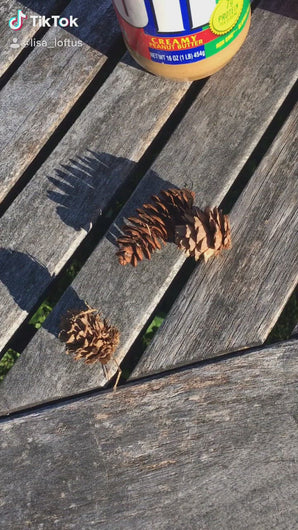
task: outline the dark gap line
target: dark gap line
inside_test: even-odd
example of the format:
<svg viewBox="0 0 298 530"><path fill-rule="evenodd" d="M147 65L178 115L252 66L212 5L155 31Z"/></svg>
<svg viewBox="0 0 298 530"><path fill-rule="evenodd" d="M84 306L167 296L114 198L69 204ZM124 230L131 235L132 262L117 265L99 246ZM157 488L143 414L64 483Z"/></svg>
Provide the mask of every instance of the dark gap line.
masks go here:
<svg viewBox="0 0 298 530"><path fill-rule="evenodd" d="M268 336L264 344L266 345L273 344L285 338L292 338L292 333L298 321L298 289L297 285L292 294L289 298L283 310Z"/></svg>
<svg viewBox="0 0 298 530"><path fill-rule="evenodd" d="M110 75L125 52L125 47L121 36L119 36L109 50L107 54L108 58L101 68L61 122L56 129L24 172L15 185L8 193L0 205L0 218L6 212L20 192L22 191L52 152L81 114Z"/></svg>
<svg viewBox="0 0 298 530"><path fill-rule="evenodd" d="M36 47L31 45L24 48L23 49L7 69L2 75L0 79L0 90L4 87L15 73L20 67L35 48ZM31 39L41 40L44 36L51 28L49 27L40 27L32 37L28 41ZM56 15L60 15L65 9L71 0L61 0L60 4L56 7L55 12ZM51 27L53 26L54 22L50 23Z"/></svg>
<svg viewBox="0 0 298 530"><path fill-rule="evenodd" d="M38 330L28 323L42 303L47 298L56 291L58 286L62 283L65 291L72 282L83 266L101 239L105 234L113 223L119 212L122 207L122 203L127 201L168 141L170 137L188 111L208 79L192 83L187 91L164 124L133 170L131 171L126 180L109 202L102 214L94 224L92 228L59 273L51 283L45 290L24 321L5 346L1 351L0 358L6 353L8 349L12 349L21 354L32 339ZM68 269L75 263L76 265L76 275L67 281ZM53 309L62 295L58 288L58 295L54 296ZM31 171L36 172L37 168L33 171L30 165ZM118 207L114 207L117 202Z"/></svg>
<svg viewBox="0 0 298 530"><path fill-rule="evenodd" d="M235 351L222 354L216 357L205 359L185 365L172 368L156 374L150 374L128 382L124 385L121 385L121 388L129 388L141 385L147 382L154 381L165 378L172 375L183 373L190 370L225 362L243 356L252 354L260 350L265 351L284 343L294 343L298 341L294 337L286 341L277 342L273 345L262 346L258 345ZM20 410L5 414L0 415L0 424L6 423L13 420L24 417L43 413L47 411L56 410L66 405L80 402L90 397L99 397L104 394L111 393L110 387L97 388L67 397L55 399L45 403L39 404Z"/></svg>
<svg viewBox="0 0 298 530"><path fill-rule="evenodd" d="M225 213L229 213L238 199L265 155L269 149L277 135L286 121L297 100L298 82L296 82L269 125L245 164L219 206ZM126 378L130 376L148 346L144 342L144 338L146 331L156 316L162 314L167 315L196 268L202 264L200 262L196 263L193 259L188 258L184 263L174 278L140 333L128 351L121 364L123 374L118 385L122 385ZM113 386L110 381L109 386ZM279 318L276 324L279 324Z"/></svg>
<svg viewBox="0 0 298 530"><path fill-rule="evenodd" d="M251 0L251 7L252 13L257 7L259 3L260 5L261 0Z"/></svg>
<svg viewBox="0 0 298 530"><path fill-rule="evenodd" d="M298 94L298 82L296 82L291 89L289 93L280 107L255 148L227 193L221 204L222 209L226 212L229 212L236 201L249 181L251 177L271 146L275 138L285 123L296 103Z"/></svg>

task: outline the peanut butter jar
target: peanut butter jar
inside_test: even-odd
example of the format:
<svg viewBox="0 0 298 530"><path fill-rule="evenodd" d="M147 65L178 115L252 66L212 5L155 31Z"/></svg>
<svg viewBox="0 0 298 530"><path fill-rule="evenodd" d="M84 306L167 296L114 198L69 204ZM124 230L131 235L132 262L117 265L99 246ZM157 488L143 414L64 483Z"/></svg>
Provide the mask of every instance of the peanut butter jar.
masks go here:
<svg viewBox="0 0 298 530"><path fill-rule="evenodd" d="M228 63L240 48L246 37L249 29L251 13L249 0L113 0L114 5L126 45L133 58L143 67L154 74L164 77L184 81L190 81L206 77L218 71Z"/></svg>

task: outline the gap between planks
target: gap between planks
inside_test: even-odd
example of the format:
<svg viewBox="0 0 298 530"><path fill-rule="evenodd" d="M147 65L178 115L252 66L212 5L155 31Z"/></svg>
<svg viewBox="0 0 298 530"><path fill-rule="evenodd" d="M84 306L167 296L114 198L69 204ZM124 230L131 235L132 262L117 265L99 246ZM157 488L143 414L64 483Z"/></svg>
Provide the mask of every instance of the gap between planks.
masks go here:
<svg viewBox="0 0 298 530"><path fill-rule="evenodd" d="M79 16L82 26L68 32L59 27L51 27L46 35L48 47L36 47L4 87L1 93L0 133L3 139L1 148L3 152L0 165L1 178L0 201L4 199L43 146L107 60L106 54L120 32L109 0L100 0L91 11L89 5L78 0L73 0L63 12L61 16ZM69 39L71 46L54 47L55 40ZM83 42L82 46L75 46L79 39Z"/></svg>
<svg viewBox="0 0 298 530"><path fill-rule="evenodd" d="M172 367L251 346L264 342L295 287L298 279L297 269L298 241L296 236L298 229L298 221L296 213L298 197L296 153L297 149L297 121L298 107L297 104L272 146L233 208L231 214L231 227L233 248L220 257L203 266L196 268L168 314L166 319L142 357L132 374L133 378L166 370Z"/></svg>
<svg viewBox="0 0 298 530"><path fill-rule="evenodd" d="M168 185L186 186L194 189L197 193L196 203L201 206L219 203L262 136L296 79L296 71L288 42L283 48L269 38L268 27L270 32L281 31L294 43L294 22L256 8L249 38L235 59L223 70L208 81L191 108L115 222L112 232L122 223L122 218L127 216L153 193ZM112 233L101 241L84 267L45 323L43 329L39 330L0 387L0 391L3 404L3 413L95 388L105 384L101 371L75 363L63 353L64 348L54 336L58 333L61 314L83 300L100 309L121 331L121 343L117 356L118 362L123 358L184 261L184 256L170 245L161 253L156 253L151 262L141 263L137 270L119 267L115 258L115 248L111 239ZM240 78L236 86L231 87L230 79Z"/></svg>

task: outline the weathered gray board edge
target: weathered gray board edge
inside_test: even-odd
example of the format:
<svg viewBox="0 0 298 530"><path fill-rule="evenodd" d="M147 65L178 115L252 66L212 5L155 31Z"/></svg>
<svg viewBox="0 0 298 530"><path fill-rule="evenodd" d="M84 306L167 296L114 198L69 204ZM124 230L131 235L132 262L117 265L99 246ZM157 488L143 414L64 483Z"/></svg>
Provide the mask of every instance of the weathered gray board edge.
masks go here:
<svg viewBox="0 0 298 530"><path fill-rule="evenodd" d="M298 195L296 154L297 150L297 137L298 105L296 105L272 146L233 208L231 214L231 228L234 247L222 257L196 269L175 302L166 319L142 357L132 375L135 378L199 360L263 343L274 325L298 281L298 269L297 265L298 247L297 233L298 229L297 209Z"/></svg>
<svg viewBox="0 0 298 530"><path fill-rule="evenodd" d="M1 488L2 528L24 529L34 527L73 529L102 528L106 530L143 530L151 527L166 530L188 528L207 530L255 529L274 530L294 528L297 520L297 392L297 341L288 341L223 361L184 370L177 373L136 383L92 397L81 399L18 418L2 420L0 424L1 440Z"/></svg>
<svg viewBox="0 0 298 530"><path fill-rule="evenodd" d="M111 242L117 226L122 226L122 218L133 213L134 209L149 198L151 194L171 185L191 187L197 192L196 204L203 208L206 204L218 204L221 200L266 129L296 79L296 70L289 47L294 31L293 21L257 9L253 16L251 32L245 45L228 67L209 79L201 93L132 197L120 214L107 239L103 239L74 282L21 356L0 387L1 400L3 404L3 413L98 387L106 383L100 367L92 367L76 363L64 353L64 348L55 337L58 333L61 315L82 300L99 309L104 316L120 329L121 339L119 348L116 353L118 362L122 360L134 340L143 327L184 260L183 255L173 246L168 245L162 252L154 255L151 262L142 262L136 269L120 267L115 258L115 248ZM276 31L284 33L288 39L285 48L280 48L280 42L268 37ZM237 83L231 86L231 79L238 79ZM188 149L183 149L181 143L183 139ZM110 366L110 373L114 372L114 365Z"/></svg>
<svg viewBox="0 0 298 530"><path fill-rule="evenodd" d="M47 46L36 47L14 74L1 92L0 132L2 140L1 148L2 152L0 167L1 176L0 197L1 202L13 187L26 169L101 68L107 59L106 52L119 34L118 23L111 9L110 0L99 0L91 11L88 1L72 0L62 15L78 13L81 25L74 31L68 32L58 26L50 28L43 39L47 41ZM92 38L93 48L80 39L84 37L89 27L91 37L98 28L97 37ZM69 43L62 47L57 45L57 41Z"/></svg>
<svg viewBox="0 0 298 530"><path fill-rule="evenodd" d="M33 3L26 1L26 6L21 2L17 2L13 0L1 0L0 13L1 22L0 31L0 76L2 76L8 68L18 56L28 41L33 38L40 27L34 27L29 18L32 15L37 15L34 11L27 6ZM23 11L27 17L27 21L22 28L22 31L18 32L11 30L8 24L9 19L14 16L16 16L19 9ZM49 14L54 14L56 7L62 2L59 0L47 0L46 5L42 10L44 15ZM16 38L16 42L12 40ZM18 45L15 47L11 45Z"/></svg>

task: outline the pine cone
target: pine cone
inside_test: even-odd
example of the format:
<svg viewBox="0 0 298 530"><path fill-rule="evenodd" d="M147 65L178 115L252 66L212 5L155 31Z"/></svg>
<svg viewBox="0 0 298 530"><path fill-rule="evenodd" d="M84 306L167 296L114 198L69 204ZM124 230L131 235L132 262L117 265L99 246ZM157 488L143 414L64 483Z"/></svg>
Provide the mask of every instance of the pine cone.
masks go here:
<svg viewBox="0 0 298 530"><path fill-rule="evenodd" d="M107 321L101 319L96 309L92 309L87 305L88 309L79 312L75 311L70 311L62 320L62 330L59 335L59 338L66 343L66 352L75 354L75 360L84 359L86 364L92 364L96 362L106 365L110 360L119 342L119 332L115 327L108 325Z"/></svg>
<svg viewBox="0 0 298 530"><path fill-rule="evenodd" d="M214 209L206 208L204 212L194 207L193 213L184 215L184 224L176 227L175 234L175 241L179 248L184 251L187 256L192 256L197 260L203 255L205 262L211 257L218 254L223 248L227 249L231 247L230 225L228 216L223 214L216 206Z"/></svg>
<svg viewBox="0 0 298 530"><path fill-rule="evenodd" d="M175 225L182 223L184 216L192 211L194 198L194 193L186 189L170 189L161 191L161 196L152 195L152 203L144 204L141 208L137 209L138 216L128 218L130 225L125 225L122 229L124 235L116 239L120 249L117 253L120 265L125 265L130 263L134 266L145 257L149 260L153 251L161 248L161 242L165 244L167 242L174 241L174 235Z"/></svg>

